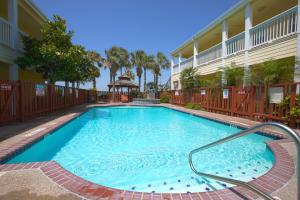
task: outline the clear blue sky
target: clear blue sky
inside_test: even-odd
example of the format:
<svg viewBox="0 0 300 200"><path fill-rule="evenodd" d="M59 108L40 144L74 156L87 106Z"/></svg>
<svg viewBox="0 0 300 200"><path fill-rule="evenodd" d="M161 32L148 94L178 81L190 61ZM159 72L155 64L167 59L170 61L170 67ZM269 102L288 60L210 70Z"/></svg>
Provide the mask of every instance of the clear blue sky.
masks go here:
<svg viewBox="0 0 300 200"><path fill-rule="evenodd" d="M74 43L83 45L89 50L95 50L104 56L104 50L109 48L114 45L122 46L130 51L142 49L149 54L154 54L158 51L163 51L170 59L170 52L176 48L186 40L207 25L240 0L33 0L50 20L55 13L66 19L70 30L75 30ZM97 88L103 90L107 90L106 86L109 81L108 71L101 69L101 76L97 81ZM170 70L162 72L161 82L165 83L170 76ZM149 82L153 80L152 74L148 72L147 79ZM90 88L92 84L88 83L85 87ZM135 81L137 82L137 76Z"/></svg>

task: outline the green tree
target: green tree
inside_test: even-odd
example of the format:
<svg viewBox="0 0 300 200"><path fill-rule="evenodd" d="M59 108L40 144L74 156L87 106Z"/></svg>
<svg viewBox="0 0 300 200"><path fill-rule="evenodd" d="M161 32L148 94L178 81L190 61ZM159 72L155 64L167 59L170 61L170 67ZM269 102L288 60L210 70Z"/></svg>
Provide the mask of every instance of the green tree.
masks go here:
<svg viewBox="0 0 300 200"><path fill-rule="evenodd" d="M192 67L188 67L190 68L185 68L180 74L180 82L182 86L183 89L191 89L191 88L199 86L199 76L197 74L197 69Z"/></svg>
<svg viewBox="0 0 300 200"><path fill-rule="evenodd" d="M140 93L141 83L141 78L143 71L143 67L146 65L147 57L146 53L142 50L138 50L136 51L131 53L131 62L132 66L135 66L136 68L136 73L138 77L139 91Z"/></svg>
<svg viewBox="0 0 300 200"><path fill-rule="evenodd" d="M21 57L17 58L15 62L23 68L27 69L31 69L43 74L43 77L49 81L50 83L54 83L59 80L64 80L66 76L61 77L62 74L68 74L66 70L70 70L69 52L72 46L71 39L73 35L73 31L67 31L66 20L62 19L60 16L54 15L53 20L46 23L41 29L42 39L40 40L30 37L25 36L22 38L24 43L24 53ZM71 69L72 73L75 69ZM62 70L66 73L61 73Z"/></svg>
<svg viewBox="0 0 300 200"><path fill-rule="evenodd" d="M161 69L158 63L157 64L157 60L155 60L155 64L154 62L151 69L153 76L153 81L155 94L157 94L158 88L158 77L161 76Z"/></svg>
<svg viewBox="0 0 300 200"><path fill-rule="evenodd" d="M152 70L155 66L156 65L157 65L155 58L155 56L154 55L150 55L146 57L146 62L144 66L144 92L148 91L147 90L147 70L150 69Z"/></svg>
<svg viewBox="0 0 300 200"><path fill-rule="evenodd" d="M83 73L83 68L87 66L85 56L86 53L84 47L83 47L79 45L72 45L66 54L65 59L65 64L60 67L56 73L60 74L58 76L67 83L72 81L72 87L75 87L75 82L77 82L77 86L79 87L79 82L84 82L86 81L84 71Z"/></svg>
<svg viewBox="0 0 300 200"><path fill-rule="evenodd" d="M90 69L90 73L88 73L88 78L91 78L93 82L93 89L96 89L96 79L98 76L99 78L101 74L100 70L100 66L101 68L102 66L103 59L100 54L94 51L87 51L86 57L88 61L88 65Z"/></svg>
<svg viewBox="0 0 300 200"><path fill-rule="evenodd" d="M250 69L250 80L253 85L266 84L273 84L286 83L293 82L294 70L294 63L295 63L294 59L283 59L281 60L273 60L262 63L255 66Z"/></svg>
<svg viewBox="0 0 300 200"><path fill-rule="evenodd" d="M227 86L239 86L243 84L244 70L244 68L235 66L231 66L226 68L225 68L224 72L226 81L227 81Z"/></svg>
<svg viewBox="0 0 300 200"><path fill-rule="evenodd" d="M113 101L115 101L115 78L117 74L117 72L122 66L124 67L129 66L129 55L126 49L125 49L121 47L113 46L113 47L105 51L106 57L107 57L105 62L109 65L106 66L109 66L111 77L112 75L113 89Z"/></svg>
<svg viewBox="0 0 300 200"><path fill-rule="evenodd" d="M161 74L161 70L169 69L171 65L169 60L167 58L162 52L158 52L156 56L156 64L158 64L154 66L158 69L154 69L153 71L154 77L155 89L155 93L157 96L158 86L158 78Z"/></svg>
<svg viewBox="0 0 300 200"><path fill-rule="evenodd" d="M155 57L154 55L150 55L148 56L147 57L146 62L144 66L144 92L148 91L147 90L146 77L146 73L147 69L152 70L152 71L158 68L158 66L156 62Z"/></svg>

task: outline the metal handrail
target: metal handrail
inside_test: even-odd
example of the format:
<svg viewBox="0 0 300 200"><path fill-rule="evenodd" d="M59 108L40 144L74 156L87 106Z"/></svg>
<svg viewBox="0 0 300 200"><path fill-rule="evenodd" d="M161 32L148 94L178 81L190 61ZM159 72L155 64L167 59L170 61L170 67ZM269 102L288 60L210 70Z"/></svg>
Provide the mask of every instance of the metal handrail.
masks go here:
<svg viewBox="0 0 300 200"><path fill-rule="evenodd" d="M192 159L193 154L230 141L250 134L255 132L264 127L274 127L279 129L288 134L295 144L297 153L296 160L296 168L297 190L297 199L300 199L300 160L299 155L300 157L300 138L298 134L290 128L282 124L274 122L266 122L268 123L263 123L252 127L248 129L244 130L240 132L211 143L203 146L199 148L192 150L189 155L189 164L191 168L197 175L206 177L236 185L244 187L254 192L265 199L269 200L273 200L275 199L260 189L255 186L254 186L249 183L238 180L228 178L200 172L195 169Z"/></svg>

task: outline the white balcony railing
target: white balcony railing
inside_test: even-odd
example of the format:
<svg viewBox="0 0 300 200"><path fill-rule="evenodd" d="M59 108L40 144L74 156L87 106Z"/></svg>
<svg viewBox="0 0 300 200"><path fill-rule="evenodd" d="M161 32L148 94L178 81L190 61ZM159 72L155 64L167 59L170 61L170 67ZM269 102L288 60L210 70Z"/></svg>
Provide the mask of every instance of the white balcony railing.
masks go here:
<svg viewBox="0 0 300 200"><path fill-rule="evenodd" d="M193 67L193 56L181 62L180 65L181 70L182 70L186 68Z"/></svg>
<svg viewBox="0 0 300 200"><path fill-rule="evenodd" d="M264 22L257 25L251 29L250 30L250 45L251 47L255 47L263 44L268 43L281 38L289 36L296 33L297 31L297 24L298 16L297 7L294 7L280 14L269 19Z"/></svg>
<svg viewBox="0 0 300 200"><path fill-rule="evenodd" d="M179 64L177 64L173 66L173 74L179 73Z"/></svg>
<svg viewBox="0 0 300 200"><path fill-rule="evenodd" d="M236 35L232 37L226 41L226 55L230 55L243 51L245 48L245 32L243 32L241 33Z"/></svg>
<svg viewBox="0 0 300 200"><path fill-rule="evenodd" d="M197 58L197 65L200 65L205 64L209 62L213 61L219 58L221 58L222 54L222 44L220 43L216 45L198 54L196 58Z"/></svg>
<svg viewBox="0 0 300 200"><path fill-rule="evenodd" d="M17 49L21 51L25 51L23 50L24 46L22 40L22 35L28 36L29 35L25 33L20 30L17 31L17 39L15 42L13 39L13 27L9 22L4 19L0 17L0 43L5 45L11 48L13 48Z"/></svg>
<svg viewBox="0 0 300 200"><path fill-rule="evenodd" d="M9 47L13 47L12 32L12 28L11 24L10 24L4 19L0 17L0 43L1 43Z"/></svg>

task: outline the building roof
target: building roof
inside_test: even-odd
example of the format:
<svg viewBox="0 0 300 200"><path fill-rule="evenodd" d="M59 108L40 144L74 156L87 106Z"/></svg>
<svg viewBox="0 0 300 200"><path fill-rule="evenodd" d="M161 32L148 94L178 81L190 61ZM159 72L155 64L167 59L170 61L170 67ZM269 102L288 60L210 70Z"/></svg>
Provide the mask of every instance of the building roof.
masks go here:
<svg viewBox="0 0 300 200"><path fill-rule="evenodd" d="M241 0L236 4L221 15L216 19L209 24L203 28L189 39L185 41L182 45L171 52L171 55L175 55L175 54L179 53L180 50L187 46L192 42L198 38L206 33L220 23L225 19L243 7L252 0Z"/></svg>
<svg viewBox="0 0 300 200"><path fill-rule="evenodd" d="M136 83L132 82L128 76L124 75L118 77L119 80L115 81L115 87L122 87L137 88L139 87ZM108 85L109 88L113 87L113 83L111 83L109 84Z"/></svg>
<svg viewBox="0 0 300 200"><path fill-rule="evenodd" d="M32 9L36 11L36 14L37 12L44 21L48 21L48 18L47 17L39 8L32 0L25 0L26 3L32 7Z"/></svg>

